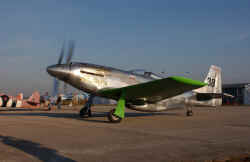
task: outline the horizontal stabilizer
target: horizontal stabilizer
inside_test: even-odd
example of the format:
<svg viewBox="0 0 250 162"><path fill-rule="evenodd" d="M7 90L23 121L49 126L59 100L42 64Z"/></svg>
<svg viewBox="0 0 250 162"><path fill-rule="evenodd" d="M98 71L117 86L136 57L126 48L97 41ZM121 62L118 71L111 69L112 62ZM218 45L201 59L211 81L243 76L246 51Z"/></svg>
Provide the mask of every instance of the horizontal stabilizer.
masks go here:
<svg viewBox="0 0 250 162"><path fill-rule="evenodd" d="M232 95L227 93L223 93L223 96L231 98L232 98L236 97Z"/></svg>

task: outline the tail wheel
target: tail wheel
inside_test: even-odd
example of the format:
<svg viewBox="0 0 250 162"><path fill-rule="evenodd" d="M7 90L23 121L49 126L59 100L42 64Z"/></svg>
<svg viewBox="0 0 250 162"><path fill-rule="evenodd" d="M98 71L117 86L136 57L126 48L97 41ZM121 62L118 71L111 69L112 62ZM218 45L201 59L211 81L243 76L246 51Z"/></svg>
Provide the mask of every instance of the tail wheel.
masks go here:
<svg viewBox="0 0 250 162"><path fill-rule="evenodd" d="M117 117L119 116L114 115L115 109L112 109L108 114L108 118L110 122L115 123L120 123L122 119L123 118Z"/></svg>
<svg viewBox="0 0 250 162"><path fill-rule="evenodd" d="M193 116L193 111L192 110L188 110L186 114L186 116Z"/></svg>

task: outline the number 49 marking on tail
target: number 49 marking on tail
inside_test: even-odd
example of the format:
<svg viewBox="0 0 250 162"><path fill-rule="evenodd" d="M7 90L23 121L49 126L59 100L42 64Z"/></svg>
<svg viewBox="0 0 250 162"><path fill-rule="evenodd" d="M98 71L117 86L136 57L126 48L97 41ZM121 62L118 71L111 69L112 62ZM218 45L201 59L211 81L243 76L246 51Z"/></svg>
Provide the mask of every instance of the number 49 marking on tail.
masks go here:
<svg viewBox="0 0 250 162"><path fill-rule="evenodd" d="M210 77L208 77L208 86L213 87L215 87L215 79Z"/></svg>

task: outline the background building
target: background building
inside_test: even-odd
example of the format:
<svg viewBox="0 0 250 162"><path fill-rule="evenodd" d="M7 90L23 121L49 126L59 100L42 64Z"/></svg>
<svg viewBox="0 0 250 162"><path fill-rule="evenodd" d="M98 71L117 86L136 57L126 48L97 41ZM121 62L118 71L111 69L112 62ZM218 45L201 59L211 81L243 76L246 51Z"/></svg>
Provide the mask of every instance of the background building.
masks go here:
<svg viewBox="0 0 250 162"><path fill-rule="evenodd" d="M223 92L223 93L227 93L233 95L234 97L235 98L223 97L223 104L231 104L246 105L250 105L250 83L240 83L238 84L225 84L222 86Z"/></svg>

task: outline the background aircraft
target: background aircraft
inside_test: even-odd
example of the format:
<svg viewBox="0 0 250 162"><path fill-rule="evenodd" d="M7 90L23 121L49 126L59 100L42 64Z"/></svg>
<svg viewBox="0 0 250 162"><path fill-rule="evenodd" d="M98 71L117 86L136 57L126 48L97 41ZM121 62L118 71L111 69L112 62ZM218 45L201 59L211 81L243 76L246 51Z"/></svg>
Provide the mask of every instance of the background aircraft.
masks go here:
<svg viewBox="0 0 250 162"><path fill-rule="evenodd" d="M5 94L0 94L0 107L15 107L19 108L23 107L28 108L39 108L40 106L40 93L36 91L32 93L32 94L28 99L24 99L22 93L18 94L16 97Z"/></svg>
<svg viewBox="0 0 250 162"><path fill-rule="evenodd" d="M197 104L201 101L206 101L207 104L214 106L221 104L221 99L219 99L221 95L221 75L220 68L213 66L211 67L208 75L205 81L206 83L199 81L177 76L172 76L165 78L157 78L149 73L141 74L137 74L132 71L127 71L110 67L86 63L71 62L71 60L73 53L74 44L71 42L68 55L65 64L62 64L64 53L64 47L63 47L57 64L48 67L47 71L51 76L55 77L55 89L58 89L58 79L67 83L74 87L90 94L88 101L80 112L80 117L85 117L86 115L91 116L91 107L94 97L97 96L108 98L118 101L116 108L110 111L107 118L112 122L119 122L125 117L125 107L141 111L148 111L153 112L166 110L173 105L183 103L187 107L195 100ZM192 115L192 110L187 109L187 116ZM197 89L205 86L207 86L203 89ZM192 91L196 89L199 90Z"/></svg>

